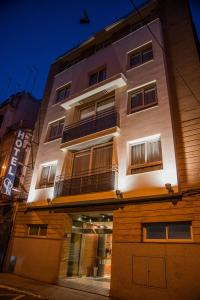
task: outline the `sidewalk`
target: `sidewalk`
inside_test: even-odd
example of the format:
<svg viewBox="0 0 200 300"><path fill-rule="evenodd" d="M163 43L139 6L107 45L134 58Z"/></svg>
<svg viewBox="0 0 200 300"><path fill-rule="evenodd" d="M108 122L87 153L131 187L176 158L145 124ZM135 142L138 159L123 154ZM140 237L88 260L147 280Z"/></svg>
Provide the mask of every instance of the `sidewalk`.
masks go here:
<svg viewBox="0 0 200 300"><path fill-rule="evenodd" d="M40 296L44 297L50 300L111 300L111 298L104 296L102 296L85 292L72 289L55 285L45 283L26 278L12 274L4 273L0 273L0 285L5 285L16 288L16 289L26 291L34 294Z"/></svg>

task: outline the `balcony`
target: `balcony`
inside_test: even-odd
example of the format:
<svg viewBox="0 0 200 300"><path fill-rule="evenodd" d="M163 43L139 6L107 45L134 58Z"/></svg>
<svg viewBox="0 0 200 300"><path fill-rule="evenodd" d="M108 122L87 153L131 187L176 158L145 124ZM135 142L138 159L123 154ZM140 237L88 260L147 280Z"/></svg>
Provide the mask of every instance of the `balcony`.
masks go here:
<svg viewBox="0 0 200 300"><path fill-rule="evenodd" d="M104 169L94 170L88 174L82 174L78 176L67 178L63 176L57 176L56 178L54 190L54 197L65 196L75 195L89 193L103 192L108 191L115 190L117 185L117 166L113 166L110 168Z"/></svg>
<svg viewBox="0 0 200 300"><path fill-rule="evenodd" d="M79 93L77 93L66 99L67 100L60 105L67 110L71 108L71 107L79 104L84 100L96 95L99 94L106 95L104 94L112 91L118 88L124 87L126 85L127 81L126 77L121 73L119 73L102 81L87 88Z"/></svg>
<svg viewBox="0 0 200 300"><path fill-rule="evenodd" d="M115 107L112 107L108 109L98 113L95 116L89 117L85 119L65 127L63 133L62 140L62 144L70 142L95 133L109 129L114 128L114 132L116 132L116 127L119 127L119 117Z"/></svg>

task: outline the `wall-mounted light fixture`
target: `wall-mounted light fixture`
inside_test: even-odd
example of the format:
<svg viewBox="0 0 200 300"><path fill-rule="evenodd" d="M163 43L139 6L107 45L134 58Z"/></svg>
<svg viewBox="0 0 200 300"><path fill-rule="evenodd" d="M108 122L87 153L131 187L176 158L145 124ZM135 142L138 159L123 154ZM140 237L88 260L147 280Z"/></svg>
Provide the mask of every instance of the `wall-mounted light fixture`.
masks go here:
<svg viewBox="0 0 200 300"><path fill-rule="evenodd" d="M165 186L166 190L167 188L168 194L174 194L174 191L171 185L171 183L166 183Z"/></svg>
<svg viewBox="0 0 200 300"><path fill-rule="evenodd" d="M46 199L49 206L50 205L52 204L51 198L48 198Z"/></svg>
<svg viewBox="0 0 200 300"><path fill-rule="evenodd" d="M116 195L118 199L122 199L123 197L123 195L121 191L119 190L114 191L116 192Z"/></svg>

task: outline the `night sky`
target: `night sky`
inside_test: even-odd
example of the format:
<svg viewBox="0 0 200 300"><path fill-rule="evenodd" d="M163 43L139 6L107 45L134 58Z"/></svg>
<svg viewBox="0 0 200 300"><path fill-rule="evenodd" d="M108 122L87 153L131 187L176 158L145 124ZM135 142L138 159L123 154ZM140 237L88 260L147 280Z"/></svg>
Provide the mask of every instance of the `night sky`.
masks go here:
<svg viewBox="0 0 200 300"><path fill-rule="evenodd" d="M34 96L38 99L42 97L46 79L48 74L49 66L53 60L71 48L75 46L114 21L130 12L133 8L129 0L76 0L72 1L66 0L0 0L0 103L10 95L18 91L23 90L31 91ZM194 22L200 39L200 1L196 0L190 0ZM89 25L80 25L79 20L84 9L88 12L91 22ZM137 6L145 2L141 0L134 0Z"/></svg>

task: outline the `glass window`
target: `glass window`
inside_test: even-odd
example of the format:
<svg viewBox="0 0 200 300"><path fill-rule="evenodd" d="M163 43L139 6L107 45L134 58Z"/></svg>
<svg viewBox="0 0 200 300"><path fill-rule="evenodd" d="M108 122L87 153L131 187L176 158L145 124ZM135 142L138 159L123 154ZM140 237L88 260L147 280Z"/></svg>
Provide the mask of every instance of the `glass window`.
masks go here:
<svg viewBox="0 0 200 300"><path fill-rule="evenodd" d="M111 143L107 145L99 147L93 147L85 151L77 153L76 152L74 156L73 167L73 176L88 175L91 173L104 172L102 171L110 170L112 166L112 151L113 147Z"/></svg>
<svg viewBox="0 0 200 300"><path fill-rule="evenodd" d="M95 106L94 104L92 105L80 110L80 120L90 117L94 115L95 115Z"/></svg>
<svg viewBox="0 0 200 300"><path fill-rule="evenodd" d="M141 58L141 53L139 52L137 53L136 53L130 56L130 66L131 68L139 65L143 62L141 60L142 56Z"/></svg>
<svg viewBox="0 0 200 300"><path fill-rule="evenodd" d="M100 69L100 70L93 73L89 75L89 86L90 86L97 83L102 81L106 79L106 69L104 68L102 69Z"/></svg>
<svg viewBox="0 0 200 300"><path fill-rule="evenodd" d="M153 52L152 48L153 47L149 48L143 51L142 54L142 62L144 63L148 61L153 59Z"/></svg>
<svg viewBox="0 0 200 300"><path fill-rule="evenodd" d="M181 222L179 223L169 223L168 226L168 239L191 239L191 226L190 222Z"/></svg>
<svg viewBox="0 0 200 300"><path fill-rule="evenodd" d="M70 85L68 85L58 90L57 91L56 96L55 103L57 103L65 99L66 98L68 98L70 94Z"/></svg>
<svg viewBox="0 0 200 300"><path fill-rule="evenodd" d="M137 109L138 107L142 107L143 105L143 94L142 92L138 92L138 93L132 95L131 98L131 110Z"/></svg>
<svg viewBox="0 0 200 300"><path fill-rule="evenodd" d="M41 175L40 174L39 188L52 186L54 185L54 181L56 173L56 166L55 164L51 164L53 165L42 166Z"/></svg>
<svg viewBox="0 0 200 300"><path fill-rule="evenodd" d="M114 97L110 97L103 100L99 101L98 101L92 104L91 105L84 108L80 109L80 120L90 117L94 116L100 112L108 109L114 106Z"/></svg>
<svg viewBox="0 0 200 300"><path fill-rule="evenodd" d="M28 227L28 235L41 236L46 236L47 234L47 224L29 224Z"/></svg>
<svg viewBox="0 0 200 300"><path fill-rule="evenodd" d="M97 112L102 111L114 106L114 98L108 98L108 99L98 102L97 103Z"/></svg>
<svg viewBox="0 0 200 300"><path fill-rule="evenodd" d="M48 132L48 136L47 141L51 141L55 139L60 138L62 135L63 130L64 126L64 119L60 119L62 120L59 120L50 124L49 127Z"/></svg>
<svg viewBox="0 0 200 300"><path fill-rule="evenodd" d="M39 229L39 225L29 225L29 235L38 235Z"/></svg>
<svg viewBox="0 0 200 300"><path fill-rule="evenodd" d="M160 138L154 138L154 139L131 145L131 151L130 156L131 154L130 161L130 172L131 174L150 171L162 169L162 154L161 143Z"/></svg>
<svg viewBox="0 0 200 300"><path fill-rule="evenodd" d="M47 225L45 224L41 224L39 228L39 235L42 236L46 236L47 234Z"/></svg>
<svg viewBox="0 0 200 300"><path fill-rule="evenodd" d="M143 236L144 240L164 240L168 241L179 240L191 240L192 238L191 228L192 226L191 222L187 221L187 222L176 221L178 222L170 222L164 223L166 222L144 224L143 227Z"/></svg>
<svg viewBox="0 0 200 300"><path fill-rule="evenodd" d="M145 89L144 92L144 106L147 106L151 104L151 103L155 103L156 101L156 92L155 88L151 88L149 89Z"/></svg>
<svg viewBox="0 0 200 300"><path fill-rule="evenodd" d="M130 114L144 109L155 105L158 103L157 99L156 86L154 85L149 85L151 86L146 86L141 89L129 93L128 100L128 114Z"/></svg>
<svg viewBox="0 0 200 300"><path fill-rule="evenodd" d="M149 61L153 59L153 52L152 45L147 45L138 50L137 48L137 51L133 51L133 52L129 54L129 68L133 68L145 63L145 62Z"/></svg>
<svg viewBox="0 0 200 300"><path fill-rule="evenodd" d="M146 238L149 239L166 239L166 228L165 224L161 223L150 223L152 224L147 224L146 227Z"/></svg>

